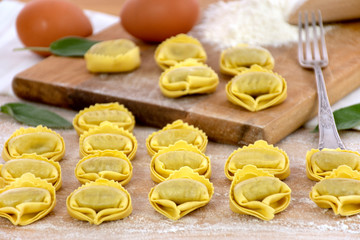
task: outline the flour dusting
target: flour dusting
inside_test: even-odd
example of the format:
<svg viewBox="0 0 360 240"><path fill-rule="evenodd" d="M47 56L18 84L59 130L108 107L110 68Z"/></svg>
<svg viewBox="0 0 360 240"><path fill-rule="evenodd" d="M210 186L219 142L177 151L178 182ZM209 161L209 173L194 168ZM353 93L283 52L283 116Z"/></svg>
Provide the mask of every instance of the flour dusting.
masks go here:
<svg viewBox="0 0 360 240"><path fill-rule="evenodd" d="M202 41L211 43L216 45L221 49L234 46L240 43L246 43L251 45L278 46L284 45L289 43L296 42L298 37L298 31L297 26L291 25L286 21L286 17L289 12L294 6L293 1L281 0L244 0L240 1L231 1L227 2L221 1L211 4L203 13L203 19L192 31L199 32Z"/></svg>

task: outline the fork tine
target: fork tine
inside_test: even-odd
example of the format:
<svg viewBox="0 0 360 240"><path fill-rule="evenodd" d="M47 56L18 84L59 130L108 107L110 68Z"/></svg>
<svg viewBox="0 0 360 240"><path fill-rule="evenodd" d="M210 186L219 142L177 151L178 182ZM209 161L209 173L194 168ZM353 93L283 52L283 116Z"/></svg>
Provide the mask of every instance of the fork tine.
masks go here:
<svg viewBox="0 0 360 240"><path fill-rule="evenodd" d="M317 28L315 12L311 12L312 25L313 31L313 37L312 42L313 40L313 55L314 59L320 61L321 59L319 46L318 39L319 39L317 35Z"/></svg>
<svg viewBox="0 0 360 240"><path fill-rule="evenodd" d="M302 14L303 13L299 12L298 17L298 58L301 64L304 60L303 47L302 41L303 43L302 38Z"/></svg>
<svg viewBox="0 0 360 240"><path fill-rule="evenodd" d="M320 10L309 13L307 12L299 12L298 19L298 58L301 65L310 67L312 65L311 61L316 61L323 67L327 66L328 61L328 57L326 47L324 29Z"/></svg>
<svg viewBox="0 0 360 240"><path fill-rule="evenodd" d="M327 46L326 48L325 36L323 24L322 19L321 11L319 9L318 11L318 19L320 30L320 38L322 39L320 39L322 47L322 55L324 60L327 61L328 61Z"/></svg>
<svg viewBox="0 0 360 240"><path fill-rule="evenodd" d="M309 27L309 23L308 14L309 13L305 12L305 20L304 24L305 28L305 60L306 60L310 61L313 60L312 48L310 38Z"/></svg>

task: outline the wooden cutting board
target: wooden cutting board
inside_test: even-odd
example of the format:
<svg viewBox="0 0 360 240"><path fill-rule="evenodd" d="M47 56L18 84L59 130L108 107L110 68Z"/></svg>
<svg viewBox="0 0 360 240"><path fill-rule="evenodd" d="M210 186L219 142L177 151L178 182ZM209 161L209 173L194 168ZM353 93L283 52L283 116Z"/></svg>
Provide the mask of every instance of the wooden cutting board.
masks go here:
<svg viewBox="0 0 360 240"><path fill-rule="evenodd" d="M98 102L118 101L128 107L136 117L137 122L160 128L177 119L181 119L202 129L214 141L241 145L251 143L259 139L263 139L271 143L275 143L294 131L302 125L305 121L314 116L317 110L316 84L313 72L301 68L297 61L297 44L276 48L269 48L275 59L275 71L284 77L288 84L288 96L285 102L279 105L256 113L250 112L227 101L225 90L225 84L229 81L230 77L220 74L218 65L220 52L216 47L203 43L209 57L207 64L219 73L220 83L215 93L207 95L188 96L177 99L170 99L163 96L160 91L158 85L159 76L163 72L156 64L153 57L156 45L150 45L134 39L125 32L119 24L116 24L91 38L102 40L121 38L133 39L140 47L142 63L140 68L131 73L109 74L91 74L86 70L85 61L81 58L69 58L52 56L32 67L18 74L13 81L13 91L21 98L69 108L80 109ZM338 25L328 32L326 37L330 61L329 66L323 71L331 104L335 102L360 86L360 21Z"/></svg>

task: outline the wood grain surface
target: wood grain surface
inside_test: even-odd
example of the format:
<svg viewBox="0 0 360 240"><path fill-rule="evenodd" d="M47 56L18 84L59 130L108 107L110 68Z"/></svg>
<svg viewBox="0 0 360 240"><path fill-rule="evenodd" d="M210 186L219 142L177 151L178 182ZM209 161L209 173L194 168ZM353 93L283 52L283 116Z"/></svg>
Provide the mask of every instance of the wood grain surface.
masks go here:
<svg viewBox="0 0 360 240"><path fill-rule="evenodd" d="M275 143L291 133L302 125L305 121L314 116L317 110L316 84L313 72L300 67L297 60L297 48L296 44L276 48L268 47L275 59L275 71L286 79L288 86L288 96L285 102L277 106L255 113L250 112L227 101L225 87L230 78L219 73L220 49L203 42L208 58L207 64L220 74L220 83L215 93L207 95L188 96L177 99L170 99L163 96L160 91L158 85L159 77L162 71L156 64L154 60L154 51L157 45L145 43L134 38L127 34L120 24L116 24L92 37L93 39L104 40L120 38L127 38L136 42L140 46L142 62L140 68L130 73L110 74L91 74L86 70L84 59L52 56L16 76L13 82L13 91L21 98L69 108L80 109L97 102L117 101L123 104L133 112L138 122L155 127L161 127L177 119L182 119L204 130L211 140L224 143L239 144L248 144L260 139ZM324 75L329 97L332 104L360 86L360 57L360 22L353 22L334 26L326 35L330 64L324 71ZM193 36L197 37L197 33L193 32Z"/></svg>

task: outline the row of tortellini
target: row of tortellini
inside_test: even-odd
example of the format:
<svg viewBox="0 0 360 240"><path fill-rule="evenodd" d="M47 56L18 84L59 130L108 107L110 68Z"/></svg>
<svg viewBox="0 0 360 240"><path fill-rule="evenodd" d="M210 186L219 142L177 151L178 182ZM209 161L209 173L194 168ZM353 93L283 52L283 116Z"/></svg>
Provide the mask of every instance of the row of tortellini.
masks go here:
<svg viewBox="0 0 360 240"><path fill-rule="evenodd" d="M204 205L194 203L195 199L186 198L190 195L186 189L192 190L198 197L207 195L200 194L200 186L196 187L191 181L179 180L179 184L171 183L176 176L187 179L186 174L192 175L199 175L207 179L211 177L211 167L210 160L204 153L207 143L207 137L202 131L180 120L177 120L149 136L146 140L146 145L148 152L152 157L150 164L151 179L161 183L154 187L149 194L149 200L155 210L171 219L176 220L193 210ZM286 209L290 202L291 189L282 181L290 175L289 158L283 150L268 144L264 141L260 140L251 145L238 149L230 155L225 165L225 174L232 182L230 193L230 209L237 213L252 215L265 220L271 220L275 214ZM203 187L203 192L207 189Z"/></svg>
<svg viewBox="0 0 360 240"><path fill-rule="evenodd" d="M253 112L262 110L281 103L287 98L287 84L284 78L278 74L272 71L274 67L274 59L271 54L267 49L261 47L244 44L238 44L238 45L224 50L221 54L220 61L220 70L222 73L234 76L226 85L226 92L228 100L232 103Z"/></svg>
<svg viewBox="0 0 360 240"><path fill-rule="evenodd" d="M214 192L213 186L209 179L211 175L211 163L209 157L204 154L208 142L206 134L201 130L180 120L178 120L151 134L146 140L146 146L149 154L152 158L150 164L150 170L152 181L160 183L151 189L148 197L151 204L156 211L173 220L176 220L197 209L206 205L211 199Z"/></svg>
<svg viewBox="0 0 360 240"><path fill-rule="evenodd" d="M230 202L230 209L236 213L250 215L257 217L264 220L269 220L273 219L275 214L280 212L286 209L290 203L291 197L291 190L288 185L281 181L289 176L290 172L289 163L289 159L286 153L282 150L266 143L266 141L260 140L254 143L235 150L228 158L225 164L224 170L227 178L232 181L229 194Z"/></svg>
<svg viewBox="0 0 360 240"><path fill-rule="evenodd" d="M38 126L35 128L21 128L15 131L5 143L2 153L2 156L6 163L0 166L0 177L2 184L0 191L0 216L7 218L15 225L27 225L42 218L52 211L56 202L56 192L62 185L60 161L65 153L65 146L63 138L57 132L42 126Z"/></svg>
<svg viewBox="0 0 360 240"><path fill-rule="evenodd" d="M131 196L124 187L132 179L133 169L131 161L135 156L137 148L137 141L135 137L132 133L135 123L135 119L132 113L125 107L117 103L105 103L103 104L96 104L82 110L74 117L73 122L74 127L80 136L79 139L79 146L81 159L77 164L75 170L75 176L83 185L69 195L66 202L68 212L72 217L98 225L105 221L109 221L121 219L131 215L132 209Z"/></svg>
<svg viewBox="0 0 360 240"><path fill-rule="evenodd" d="M152 157L150 165L151 178L156 182L162 182L175 172L184 166L190 167L193 171L209 179L211 172L210 160L201 152L205 151L207 143L207 136L200 130L179 120L165 126L161 131L151 134L146 141L146 145L149 153ZM244 166L250 165L255 165L258 171L264 171L275 176L281 180L285 179L290 174L289 165L289 160L285 152L268 144L264 141L257 141L252 145L246 146L235 151L230 155L225 165L225 175L231 180L236 179L235 175L238 170L243 170ZM331 175L333 170L344 164L355 170L359 170L360 155L356 152L337 149L338 150L325 149L321 151L317 149L308 152L306 159L306 167L308 177L313 180L320 180ZM231 199L232 209L235 209L236 203L235 198ZM270 218L271 214L267 216L257 216L264 219ZM184 157L193 159L187 162ZM235 211L245 213L244 210L233 210ZM181 159L175 162L172 158ZM180 149L183 153L176 151ZM173 220L176 217L172 216Z"/></svg>
<svg viewBox="0 0 360 240"><path fill-rule="evenodd" d="M159 84L161 92L167 97L174 98L192 94L202 94L211 93L215 91L219 82L219 78L216 72L212 68L205 64L207 59L207 55L201 43L196 39L185 34L180 34L167 39L156 48L154 56L156 62L160 68L164 70L159 79Z"/></svg>
<svg viewBox="0 0 360 240"><path fill-rule="evenodd" d="M151 204L155 209L171 219L177 219L209 202L214 190L208 179L211 174L210 160L204 153L208 141L205 133L197 128L178 120L166 126L161 130L150 135L146 142L147 149L152 158L151 165L151 178L160 184L151 190L149 197ZM78 163L74 172L80 182L88 184L92 181L105 181L104 179L111 181L116 181L124 186L130 179L132 175L132 169L130 159L126 161L126 157L133 157L132 151L128 152L125 148L113 148L114 144L120 143L119 138L92 136L98 134L120 134L120 128L124 133L124 128L132 130L135 123L133 116L126 108L116 103L97 104L81 111L74 117L73 124L80 136L80 153L83 158ZM76 211L75 205L79 204L79 200L68 200L67 205L70 213L73 217L93 223L100 224L106 218L93 214L91 219ZM91 155L85 155L83 149L92 149ZM85 140L91 135L95 140ZM84 195L78 195L80 199L84 199ZM119 165L119 159L123 162L122 166ZM121 218L130 213L128 210ZM119 152L116 157L113 152ZM174 193L174 186L177 186L176 190ZM102 199L102 202L110 199ZM89 206L89 200L85 202ZM97 204L92 202L93 207ZM86 148L84 142L88 143ZM101 143L102 147L97 146ZM182 190L178 191L180 186ZM105 211L105 208L100 210Z"/></svg>
<svg viewBox="0 0 360 240"><path fill-rule="evenodd" d="M273 218L273 214L285 209L290 199L290 189L284 185L281 187L275 183L273 179L266 184L265 178L251 186L251 181L255 182L257 180L246 180L254 177L263 176L261 171L266 172L273 175L281 180L285 179L290 174L288 157L285 152L268 144L264 141L260 140L251 145L240 148L232 153L229 157L225 165L225 174L227 178L233 181L230 191L230 205L232 210L239 213L253 215L265 220L269 220ZM321 150L317 149L313 149L306 154L306 174L310 180L320 181L314 185L309 195L311 200L315 202L320 208L331 208L335 214L339 214L343 216L348 216L360 213L360 207L359 203L360 195L360 153L355 151L340 149L328 149L326 148ZM272 193L276 193L275 189L280 193L284 193L282 201L284 205L271 203ZM261 202L265 204L261 206L256 196L263 200ZM267 203L270 206L274 206L277 208L266 207ZM267 192L269 198L263 198ZM249 201L252 198L255 202ZM240 185L243 180L245 182ZM238 188L242 188L241 192ZM251 190L251 192L245 192Z"/></svg>
<svg viewBox="0 0 360 240"><path fill-rule="evenodd" d="M251 145L240 148L232 153L227 160L225 167L225 174L227 178L233 181L230 191L230 205L232 210L239 213L253 215L265 220L269 220L275 216L273 214L283 210L289 202L290 198L290 189L286 186L273 178L271 180L266 178L255 180L260 176L266 176L264 172L274 176L282 180L289 176L290 172L289 167L289 160L285 152L268 144L264 141L260 140ZM343 216L348 216L360 213L360 207L359 203L360 195L360 154L354 151L339 149L328 149L326 148L321 150L317 149L313 149L306 154L306 174L310 180L320 181L314 185L309 195L311 200L315 202L320 208L332 208L335 214L339 214ZM277 204L271 201L272 198L277 199L280 193L284 194L281 202L284 204Z"/></svg>
<svg viewBox="0 0 360 240"><path fill-rule="evenodd" d="M226 86L226 92L228 100L232 103L240 106L250 111L258 111L279 104L285 100L287 96L287 84L284 78L278 74L273 72L274 63L274 59L269 51L265 48L243 44L223 50L220 57L220 71L225 74L233 75L234 77L230 80ZM207 59L207 55L201 43L196 39L185 34L180 34L166 40L159 45L155 52L155 59L160 68L164 70L160 77L159 84L161 92L168 97L175 98L190 94L211 93L215 91L219 82L219 78L215 71L205 64Z"/></svg>
<svg viewBox="0 0 360 240"><path fill-rule="evenodd" d="M156 182L160 183L166 181L174 172L178 171L183 167L188 167L196 174L202 175L206 178L210 178L211 174L211 166L210 159L204 154L208 141L206 134L199 129L180 120L177 120L158 131L151 134L146 140L146 146L149 154L152 158L150 164L150 168L151 178ZM229 157L225 165L225 174L231 180L233 180L237 171L247 165L251 164L256 166L260 171L264 171L271 175L281 179L288 177L290 173L288 157L285 152L280 149L268 144L264 141L258 141L251 145L241 148L232 153ZM80 116L86 112L90 115L94 114L96 108L91 107L92 111L88 110L79 113ZM171 219L176 219L180 217L180 213L176 215L168 215ZM83 117L74 117L74 124L78 123ZM98 120L100 113L96 114ZM104 124L97 121L97 124ZM105 117L100 120L104 121ZM108 111L103 109L100 111ZM92 122L88 119L87 122ZM103 114L104 116L109 114Z"/></svg>
<svg viewBox="0 0 360 240"><path fill-rule="evenodd" d="M321 208L332 208L335 214L339 214L343 216L348 216L360 213L360 207L359 203L360 195L360 153L354 151L339 149L329 149L325 148L321 150L317 149L313 149L306 154L306 171L307 175L310 180L319 181L313 187L309 195L311 199Z"/></svg>
<svg viewBox="0 0 360 240"><path fill-rule="evenodd" d="M179 179L179 183L170 183L175 176L186 178L186 173L192 176L199 175L206 179L211 177L211 166L210 159L204 154L207 143L207 136L201 130L181 121L177 120L149 136L146 140L146 145L148 152L152 157L150 164L151 179L161 183L154 187L149 194L149 200L155 210L171 219L176 220L198 207L204 206L198 202L200 196L209 196L200 193L200 185ZM287 208L291 199L291 190L282 180L290 175L289 158L283 150L268 144L264 141L260 140L248 146L235 150L228 158L225 165L225 174L232 182L230 190L230 209L237 213L252 215L265 220L271 220L275 214ZM192 190L193 194L198 193L197 198L187 198L191 195L186 189ZM206 188L202 187L204 194Z"/></svg>
<svg viewBox="0 0 360 240"><path fill-rule="evenodd" d="M229 101L250 111L258 111L280 103L284 101L287 95L287 87L285 79L276 73L272 72L274 65L274 59L268 50L260 47L243 44L222 51L220 59L220 71L225 74L236 75L226 86L227 97ZM207 55L201 43L196 39L185 34L179 34L164 41L156 48L154 56L156 62L164 71L161 75L159 81L160 90L166 96L172 98L177 98L186 95L211 93L215 91L219 83L219 78L216 72L212 68L205 64L207 59ZM87 68L91 72L125 72L132 71L140 66L141 61L140 56L140 50L138 46L130 40L126 39L118 39L114 40L104 41L95 44L88 50L84 56Z"/></svg>
<svg viewBox="0 0 360 240"><path fill-rule="evenodd" d="M137 147L136 139L128 130L132 130L135 123L134 117L126 108L116 103L96 105L84 110L74 118L74 127L82 137L80 137L80 155L84 158L76 165L75 174L79 181L86 184L73 192L67 199L67 205L70 215L76 218L98 224L104 221L119 219L128 216L132 211L130 194L122 187L130 181L132 174L132 166L129 159L134 157ZM63 138L55 132L45 127L39 126L35 128L20 129L13 133L6 142L1 156L7 162L1 168L0 216L8 218L13 224L26 225L42 218L54 208L56 199L55 191L61 187L61 169L59 163L65 152L65 146ZM109 147L115 150L102 150ZM104 122L105 118L113 123Z"/></svg>

